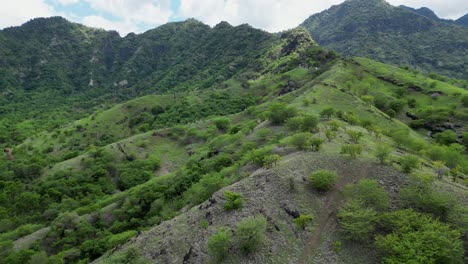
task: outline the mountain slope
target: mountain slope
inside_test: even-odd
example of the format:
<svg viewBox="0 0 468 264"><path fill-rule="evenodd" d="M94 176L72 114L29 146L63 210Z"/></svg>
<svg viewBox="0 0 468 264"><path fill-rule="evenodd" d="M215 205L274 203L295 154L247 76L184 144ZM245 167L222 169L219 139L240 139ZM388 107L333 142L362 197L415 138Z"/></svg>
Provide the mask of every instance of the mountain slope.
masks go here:
<svg viewBox="0 0 468 264"><path fill-rule="evenodd" d="M148 72L144 80L133 86L123 83L117 89L151 91L174 76L185 73L179 84L163 94L146 95L114 105L106 100L116 95L96 89L106 104L89 116L78 120L67 119L67 125L60 127L45 125L47 130L38 132L12 146L13 155L0 160L0 257L4 263L87 263L91 262L124 263L171 262L196 263L219 262L236 263L245 262L284 263L291 259L297 262L341 263L354 261L406 263L414 260L414 248L418 249L417 257L436 263L462 263L468 224L464 216L466 209L468 163L465 148L468 136L466 124L468 91L419 73L361 58L342 58L319 47L305 29L299 28L273 36L246 26L232 27L223 22L213 29L191 19L183 23L169 24L149 32L146 40L122 68L130 71L134 68ZM245 35L252 40L267 36L263 48L245 51L250 44L235 39ZM201 45L193 47L192 54L171 50L185 40ZM180 58L198 57L202 53L203 59L183 63ZM192 40L194 32L202 35L203 44ZM211 74L227 73L233 70L235 74L217 78ZM209 47L218 55L213 59L204 49ZM158 56L145 60L149 55L167 52L168 57ZM199 68L193 71L182 68L192 63ZM51 107L48 114L67 111ZM46 87L24 93L40 94ZM84 98L72 98L77 105ZM158 64L169 68L159 71ZM23 112L35 106L27 105Z"/></svg>
<svg viewBox="0 0 468 264"><path fill-rule="evenodd" d="M463 26L468 26L468 14L467 14L462 17L456 20L455 23L456 23Z"/></svg>
<svg viewBox="0 0 468 264"><path fill-rule="evenodd" d="M244 25L233 27L224 22L213 28L194 20L167 24L139 35L131 34L122 39L116 32L93 29L69 22L59 17L35 19L19 27L8 28L0 31L0 114L2 126L9 128L0 132L0 143L18 143L35 130L46 129L64 124L71 120L91 114L98 106L102 107L147 94L205 89L249 70L253 73L261 68L261 64L258 60L259 56L280 40L277 36Z"/></svg>
<svg viewBox="0 0 468 264"><path fill-rule="evenodd" d="M436 72L445 75L464 79L468 78L468 67L466 63L468 56L468 28L458 26L434 20L420 15L401 7L395 7L390 5L383 0L348 0L321 13L313 15L302 24L319 44L327 48L335 50L345 55L367 57L395 65L407 65L426 72Z"/></svg>

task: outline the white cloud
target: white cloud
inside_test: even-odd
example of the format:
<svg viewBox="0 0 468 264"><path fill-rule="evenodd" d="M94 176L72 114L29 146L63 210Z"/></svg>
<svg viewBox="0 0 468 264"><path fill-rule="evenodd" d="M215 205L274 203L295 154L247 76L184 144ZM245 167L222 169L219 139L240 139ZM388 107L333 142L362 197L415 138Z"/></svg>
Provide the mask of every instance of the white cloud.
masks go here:
<svg viewBox="0 0 468 264"><path fill-rule="evenodd" d="M423 7L427 7L433 10L440 17L450 19L456 19L468 13L468 0L386 0L393 5L404 5L416 8Z"/></svg>
<svg viewBox="0 0 468 264"><path fill-rule="evenodd" d="M243 23L248 23L253 26L261 28L273 32L295 27L312 14L320 11L334 4L342 2L344 0L315 1L293 0L258 0L254 1L248 0L181 0L181 5L179 11L181 16L186 17L194 17L201 20L207 24L214 25L224 20L235 25Z"/></svg>
<svg viewBox="0 0 468 264"><path fill-rule="evenodd" d="M180 0L180 6L178 10L171 10L171 2L176 0L10 0L3 0L0 9L0 28L19 25L35 17L46 17L56 15L61 15L71 20L95 27L117 30L122 35L132 32L140 32L168 22L172 17L185 18L193 17L213 26L223 20L235 25L247 23L255 27L264 29L271 32L275 32L295 27L302 22L309 16L328 8L332 5L341 3L345 0ZM393 5L405 5L417 8L424 6L431 8L439 17L455 19L468 13L468 0L386 0ZM75 12L71 9L61 9L65 6L73 6L80 3L81 9ZM83 14L83 7L90 6L87 12Z"/></svg>
<svg viewBox="0 0 468 264"><path fill-rule="evenodd" d="M54 0L54 2L55 2L62 5L70 5L79 3L82 0Z"/></svg>
<svg viewBox="0 0 468 264"><path fill-rule="evenodd" d="M137 24L142 23L154 26L168 22L172 14L169 0L86 0L94 10L107 13L128 23L132 23Z"/></svg>
<svg viewBox="0 0 468 264"><path fill-rule="evenodd" d="M17 26L28 21L29 20L38 17L46 17L54 15L54 11L53 8L46 4L44 0L15 0L11 1L2 1L0 12L0 28L3 28L11 26Z"/></svg>
<svg viewBox="0 0 468 264"><path fill-rule="evenodd" d="M181 0L181 5L179 9L179 14L183 17L193 17L213 26L223 20L235 25L243 23L248 23L253 26L264 29L271 32L275 32L295 27L312 14L323 11L331 6L344 2L344 0L332 0L324 1L310 0L308 1L302 0L204 0ZM413 7L417 7L426 6L434 10L440 17L449 18L457 18L468 12L468 4L467 0L386 0L393 5L399 5L403 4Z"/></svg>
<svg viewBox="0 0 468 264"><path fill-rule="evenodd" d="M81 23L85 25L90 27L99 28L107 30L114 30L118 31L121 35L126 36L124 35L130 32L137 32L138 28L133 24L127 21L111 21L100 16L87 16L83 18L82 19Z"/></svg>

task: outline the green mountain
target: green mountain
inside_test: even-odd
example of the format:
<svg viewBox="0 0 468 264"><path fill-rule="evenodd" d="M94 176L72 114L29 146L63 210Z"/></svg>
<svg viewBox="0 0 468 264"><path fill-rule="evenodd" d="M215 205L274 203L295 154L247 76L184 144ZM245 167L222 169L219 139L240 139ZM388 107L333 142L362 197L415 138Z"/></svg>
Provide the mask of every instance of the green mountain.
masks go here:
<svg viewBox="0 0 468 264"><path fill-rule="evenodd" d="M0 143L11 142L15 143L25 139L32 131L65 124L68 120L86 116L101 107L151 93L174 92L203 89L243 73L248 76L247 69L254 71L262 66L258 59L260 54L272 46L278 37L245 25L233 27L226 23L222 23L213 28L194 20L167 24L139 35L131 34L122 39L117 33L94 29L70 22L60 17L35 19L19 27L8 28L0 31L0 111L2 126L8 128L0 133Z"/></svg>
<svg viewBox="0 0 468 264"><path fill-rule="evenodd" d="M466 63L468 51L468 28L457 26L435 18L427 12L421 15L421 10L416 12L403 7L392 6L383 0L348 0L341 4L310 17L302 24L319 44L327 48L337 51L346 56L359 56L372 58L379 61L395 65L406 65L425 72L436 72L440 74L462 79L468 79L468 67Z"/></svg>
<svg viewBox="0 0 468 264"><path fill-rule="evenodd" d="M1 123L5 158L0 159L0 259L2 263L379 263L408 263L416 261L431 263L463 263L466 251L468 223L466 218L468 161L468 90L458 87L459 81L388 65L365 58L340 56L319 46L304 28L298 28L277 34L270 34L246 25L235 27L223 22L212 28L194 20L167 24L139 35L120 38L116 33L89 28L58 18L32 20L23 26L1 30L2 50L7 56L4 63ZM28 60L37 54L39 59L28 65Z"/></svg>
<svg viewBox="0 0 468 264"><path fill-rule="evenodd" d="M467 14L462 17L456 20L455 23L463 26L468 26L468 14Z"/></svg>

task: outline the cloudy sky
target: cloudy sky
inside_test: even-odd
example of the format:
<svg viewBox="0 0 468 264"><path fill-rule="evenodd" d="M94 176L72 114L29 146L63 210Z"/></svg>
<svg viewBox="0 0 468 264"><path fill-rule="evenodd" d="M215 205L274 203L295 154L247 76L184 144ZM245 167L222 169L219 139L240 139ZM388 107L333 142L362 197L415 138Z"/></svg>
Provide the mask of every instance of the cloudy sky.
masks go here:
<svg viewBox="0 0 468 264"><path fill-rule="evenodd" d="M213 26L221 21L227 21L234 25L245 23L271 32L275 32L295 27L310 15L326 9L333 5L343 2L345 0L2 0L0 7L0 28L19 25L35 17L63 16L72 21L82 23L89 26L116 30L123 36L130 32L142 32L170 21L178 21L193 17ZM395 6L402 4L413 7L428 7L435 11L439 17L454 19L468 13L468 0L386 0Z"/></svg>

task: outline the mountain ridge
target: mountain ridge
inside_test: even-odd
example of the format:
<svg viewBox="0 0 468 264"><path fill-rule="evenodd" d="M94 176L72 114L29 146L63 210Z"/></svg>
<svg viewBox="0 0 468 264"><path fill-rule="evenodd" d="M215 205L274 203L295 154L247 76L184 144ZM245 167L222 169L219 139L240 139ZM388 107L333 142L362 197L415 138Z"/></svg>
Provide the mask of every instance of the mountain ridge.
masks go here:
<svg viewBox="0 0 468 264"><path fill-rule="evenodd" d="M437 72L441 74L463 79L468 77L468 69L464 62L464 58L468 57L468 28L450 24L426 17L404 8L392 6L384 1L371 1L373 2L351 0L344 2L318 14L313 15L304 21L301 25L309 30L312 36L320 45L339 52L345 55L368 57L384 62L400 66L405 65L427 72Z"/></svg>

